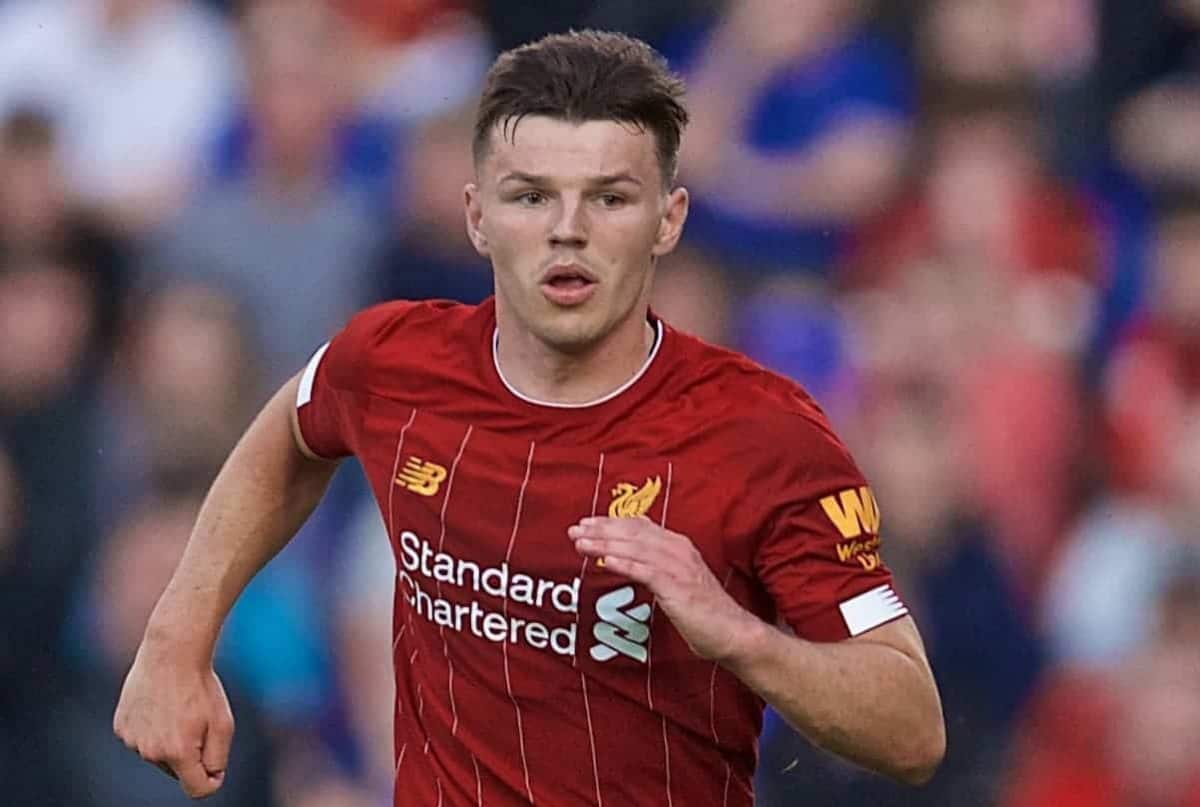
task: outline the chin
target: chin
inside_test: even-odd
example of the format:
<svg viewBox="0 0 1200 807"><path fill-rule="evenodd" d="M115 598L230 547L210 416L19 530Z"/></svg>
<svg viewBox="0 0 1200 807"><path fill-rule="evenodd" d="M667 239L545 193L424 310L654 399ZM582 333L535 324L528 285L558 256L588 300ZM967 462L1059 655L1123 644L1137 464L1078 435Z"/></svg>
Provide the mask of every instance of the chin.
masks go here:
<svg viewBox="0 0 1200 807"><path fill-rule="evenodd" d="M544 323L536 332L539 338L546 344L564 353L575 353L582 352L596 343L603 335L600 323L592 321L588 318L571 316L563 318L561 321Z"/></svg>

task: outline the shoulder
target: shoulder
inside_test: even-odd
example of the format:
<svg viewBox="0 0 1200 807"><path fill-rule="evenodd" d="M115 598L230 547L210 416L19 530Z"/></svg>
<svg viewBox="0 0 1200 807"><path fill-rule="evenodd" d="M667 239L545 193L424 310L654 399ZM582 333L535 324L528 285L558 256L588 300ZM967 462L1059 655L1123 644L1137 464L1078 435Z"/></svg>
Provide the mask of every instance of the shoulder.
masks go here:
<svg viewBox="0 0 1200 807"><path fill-rule="evenodd" d="M461 348L478 327L483 308L445 300L414 301L396 300L368 307L353 316L330 344L331 381L340 386L361 385L370 374L389 368L401 369L409 365L418 365Z"/></svg>
<svg viewBox="0 0 1200 807"><path fill-rule="evenodd" d="M709 344L694 337L676 332L674 336L679 340L681 363L686 370L673 398L682 399L703 417L711 420L720 434L736 452L756 462L774 463L784 456L816 457L830 451L839 454L845 452L824 411L801 384L769 369L741 353Z"/></svg>
<svg viewBox="0 0 1200 807"><path fill-rule="evenodd" d="M377 346L384 344L389 338L398 334L410 335L426 333L429 326L450 327L466 321L475 311L477 307L446 300L393 300L369 307L360 311L351 318L344 329L344 333L370 345Z"/></svg>

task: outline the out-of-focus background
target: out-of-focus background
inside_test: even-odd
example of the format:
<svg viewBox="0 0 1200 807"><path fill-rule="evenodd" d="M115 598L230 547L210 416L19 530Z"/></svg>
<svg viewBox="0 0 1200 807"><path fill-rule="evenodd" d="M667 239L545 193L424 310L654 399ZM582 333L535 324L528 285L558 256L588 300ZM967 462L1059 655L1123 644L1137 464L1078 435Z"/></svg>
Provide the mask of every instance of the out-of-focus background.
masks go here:
<svg viewBox="0 0 1200 807"><path fill-rule="evenodd" d="M1197 0L655 0L0 0L0 802L14 807L184 805L175 785L111 737L111 709L148 613L179 556L203 492L252 413L354 309L388 297L483 299L492 281L463 234L460 189L471 173L468 131L481 77L496 51L572 25L626 30L652 41L690 81L693 120L681 171L695 201L685 246L661 267L655 306L674 325L739 349L809 387L859 458L882 503L886 556L923 630L946 704L950 752L928 789L907 791L815 752L769 714L761 745L760 804L1183 807L1200 804L1200 9ZM390 562L378 519L354 467L347 466L315 518L240 600L223 636L218 659L240 722L228 781L212 806L376 807L390 803Z"/></svg>

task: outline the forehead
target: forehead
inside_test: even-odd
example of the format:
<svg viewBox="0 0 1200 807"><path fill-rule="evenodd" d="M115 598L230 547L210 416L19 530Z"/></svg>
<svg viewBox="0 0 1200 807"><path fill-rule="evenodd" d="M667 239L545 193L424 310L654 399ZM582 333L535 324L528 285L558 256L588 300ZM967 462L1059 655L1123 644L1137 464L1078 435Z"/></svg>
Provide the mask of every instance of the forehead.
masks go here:
<svg viewBox="0 0 1200 807"><path fill-rule="evenodd" d="M482 176L499 177L514 172L546 177L563 182L626 173L649 183L656 180L659 172L655 138L652 131L634 124L611 121L570 122L543 116L529 116L516 122L510 121L506 130L502 121L492 128L488 153L479 169Z"/></svg>

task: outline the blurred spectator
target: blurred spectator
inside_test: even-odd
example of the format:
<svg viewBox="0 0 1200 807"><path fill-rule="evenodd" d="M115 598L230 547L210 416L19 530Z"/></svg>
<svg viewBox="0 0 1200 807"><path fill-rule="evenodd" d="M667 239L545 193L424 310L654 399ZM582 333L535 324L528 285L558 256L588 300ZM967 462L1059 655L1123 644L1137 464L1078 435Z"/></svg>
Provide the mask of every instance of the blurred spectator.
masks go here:
<svg viewBox="0 0 1200 807"><path fill-rule="evenodd" d="M633 0L476 0L492 36L495 50L504 50L530 42L545 34L587 28L619 31L645 39L656 45L668 37L681 25L702 16L710 16L727 0L674 0L670 2L650 3Z"/></svg>
<svg viewBox="0 0 1200 807"><path fill-rule="evenodd" d="M377 243L376 224L360 195L336 181L333 164L335 136L345 102L339 83L339 40L329 28L335 22L316 0L297 5L276 0L255 0L245 16L253 136L247 175L226 180L199 196L165 234L150 263L158 272L216 281L237 293L247 304L256 342L263 346L266 383L272 388L297 371L320 342L331 335L368 296L367 276Z"/></svg>
<svg viewBox="0 0 1200 807"><path fill-rule="evenodd" d="M249 333L244 309L218 288L185 282L150 293L135 307L140 316L132 322L122 347L122 359L106 390L100 421L106 472L98 485L97 507L110 525L126 504L164 486L172 489L204 487L210 483L264 396L256 362L258 353Z"/></svg>
<svg viewBox="0 0 1200 807"><path fill-rule="evenodd" d="M4 359L0 361L0 407L6 416L33 414L66 394L83 373L94 326L94 300L87 276L62 255L58 261L49 256L43 259L32 259L6 268L0 276L0 337L5 345Z"/></svg>
<svg viewBox="0 0 1200 807"><path fill-rule="evenodd" d="M1115 130L1118 147L1125 162L1141 179L1153 187L1171 190L1200 188L1200 157L1196 153L1193 137L1200 125L1200 87L1194 79L1190 81L1172 81L1150 88L1132 100L1124 110Z"/></svg>
<svg viewBox="0 0 1200 807"><path fill-rule="evenodd" d="M840 300L833 297L825 284L799 277L777 277L758 284L745 294L737 315L735 343L737 347L759 362L801 383L818 402L839 429L848 428L848 420L857 403L856 373L852 364L851 331Z"/></svg>
<svg viewBox="0 0 1200 807"><path fill-rule="evenodd" d="M1098 4L1092 0L1057 0L1051 4L1034 0L934 0L916 17L919 66L930 97L935 98L951 86L982 91L1012 85L1026 86L1038 101L1037 135L1047 143L1047 161L1053 166L1075 174L1089 167L1103 150L1097 136L1102 130L1101 113L1088 78L1098 59L1100 33Z"/></svg>
<svg viewBox="0 0 1200 807"><path fill-rule="evenodd" d="M58 152L57 136L53 123L47 115L32 107L16 107L8 111L0 128L0 221L0 241L8 254L36 252L57 241L68 217L70 198Z"/></svg>
<svg viewBox="0 0 1200 807"><path fill-rule="evenodd" d="M35 108L13 108L0 126L0 251L8 261L36 260L41 256L60 255L86 273L97 305L95 329L89 351L95 359L106 358L113 344L120 314L121 297L127 284L128 251L122 241L106 229L97 218L81 209L74 203L64 175L57 133L50 118Z"/></svg>
<svg viewBox="0 0 1200 807"><path fill-rule="evenodd" d="M1097 45L1096 36L1097 19L1094 4L1088 0L1060 0L1050 4L1029 0L934 0L928 3L919 25L919 51L925 72L939 81L987 88L1029 82L1046 83L1081 74L1092 66Z"/></svg>
<svg viewBox="0 0 1200 807"><path fill-rule="evenodd" d="M105 543L86 593L91 623L86 645L76 648L79 669L45 718L45 765L56 773L55 794L41 803L102 807L113 805L156 807L191 804L174 781L124 747L112 734L112 711L125 672L132 663L150 614L181 556L201 501L197 493L149 499L134 507ZM226 783L208 803L241 807L275 804L271 792L271 753L268 738L253 705L245 701L227 678L224 682L234 708L237 724Z"/></svg>
<svg viewBox="0 0 1200 807"><path fill-rule="evenodd" d="M1197 807L1200 803L1200 653L1195 640L1200 633L1200 565L1177 567L1175 576L1156 601L1156 617L1143 647L1108 675L1067 673L1056 678L1057 686L1047 690L1026 725L1023 755L1011 778L1004 807L1128 807Z"/></svg>
<svg viewBox="0 0 1200 807"><path fill-rule="evenodd" d="M928 110L928 139L916 172L918 179L895 205L875 219L860 238L854 256L855 282L875 282L911 263L932 257L987 263L992 271L1047 280L1074 278L1094 282L1096 240L1083 198L1051 176L1041 161L1035 126L1036 117L1028 99L1019 89L1004 88L994 91L975 90L943 96L937 107Z"/></svg>
<svg viewBox="0 0 1200 807"><path fill-rule="evenodd" d="M655 271L652 302L654 311L674 327L717 345L731 345L731 313L729 302L732 295L732 288L726 269L709 256L695 249L682 247L662 261Z"/></svg>
<svg viewBox="0 0 1200 807"><path fill-rule="evenodd" d="M418 129L412 141L408 171L393 178L399 222L378 263L376 279L377 296L381 299L451 299L469 303L478 303L493 292L491 267L475 250L467 235L464 220L463 195L465 185L474 178L471 143L473 110L460 109L453 114L429 120Z"/></svg>
<svg viewBox="0 0 1200 807"><path fill-rule="evenodd" d="M295 152L309 150L318 154L324 181L363 193L374 204L385 204L386 179L394 171L398 148L394 125L364 106L353 71L361 46L355 42L344 19L333 11L328 0L246 0L238 17L240 40L249 81L231 119L227 121L216 142L211 178L215 183L245 182L263 170L262 159L281 160L285 157L268 155L284 151L294 152L288 159L301 163L315 159ZM305 122L312 127L307 144L302 139Z"/></svg>
<svg viewBox="0 0 1200 807"><path fill-rule="evenodd" d="M681 167L684 182L695 192L688 234L740 269L824 269L836 255L851 227L886 203L897 183L908 141L909 72L890 46L863 23L860 0L813 0L801 3L772 0L746 0L735 4L708 29L665 46L668 55L689 74L692 122L684 139Z"/></svg>
<svg viewBox="0 0 1200 807"><path fill-rule="evenodd" d="M1153 618L1153 603L1184 550L1165 517L1151 503L1127 499L1104 498L1087 511L1064 542L1049 575L1043 609L1052 651L1058 662L1078 667L1109 666L1127 657L1143 643Z"/></svg>
<svg viewBox="0 0 1200 807"><path fill-rule="evenodd" d="M1094 235L1081 203L1069 190L1054 183L1042 169L1022 107L1004 95L975 95L966 107L952 105L934 119L924 180L862 239L846 276L850 286L871 290L853 301L864 365L874 387L916 382L939 385L966 418L964 437L974 448L969 470L982 513L996 525L996 536L1024 594L1036 596L1059 535L1074 513L1079 451L1083 440L1074 366L1086 346L1097 295Z"/></svg>
<svg viewBox="0 0 1200 807"><path fill-rule="evenodd" d="M345 538L347 546L336 580L338 607L336 626L340 676L359 781L376 795L376 803L385 803L391 798L394 785L393 726L395 682L393 665L392 620L395 585L395 558L375 500L364 497L349 523Z"/></svg>
<svg viewBox="0 0 1200 807"><path fill-rule="evenodd" d="M0 6L0 115L19 103L33 102L46 107L62 127L66 173L71 189L89 203L101 206L106 216L126 229L141 233L175 209L196 172L203 150L214 132L229 91L232 61L223 28L212 16L186 0L16 0Z"/></svg>
<svg viewBox="0 0 1200 807"><path fill-rule="evenodd" d="M470 99L476 92L493 56L485 29L470 9L475 4L466 0L332 0L333 4L348 19L355 44L351 51L356 56L355 72L361 85L359 93L367 110L389 121L400 123L416 123L429 117L450 112Z"/></svg>
<svg viewBox="0 0 1200 807"><path fill-rule="evenodd" d="M91 396L87 359L95 321L95 300L88 276L65 256L46 255L0 266L0 408L0 442L15 474L20 516L8 526L0 572L0 679L6 683L0 701L11 698L16 705L27 709L58 668L58 647L71 596L94 538L94 520L90 492L95 482L94 439L88 427Z"/></svg>
<svg viewBox="0 0 1200 807"><path fill-rule="evenodd" d="M1141 492L1114 491L1091 509L1055 562L1044 610L1057 657L1064 663L1079 666L1110 666L1124 661L1144 645L1155 621L1155 609L1180 569L1200 565L1200 539L1194 528L1200 521L1200 413L1194 412L1185 423L1174 423L1174 441L1160 458L1154 488ZM1103 575L1093 578L1083 570L1104 569Z"/></svg>
<svg viewBox="0 0 1200 807"><path fill-rule="evenodd" d="M1192 144L1200 118L1200 7L1190 0L1161 0L1137 11L1110 1L1105 4L1110 23L1106 44L1105 63L1101 68L1102 85L1113 117L1113 137L1118 153L1129 168L1154 189L1200 191L1200 158Z"/></svg>
<svg viewBox="0 0 1200 807"><path fill-rule="evenodd" d="M1158 226L1147 305L1141 316L1132 323L1116 347L1103 383L1108 443L1108 465L1111 483L1120 490L1138 492L1158 488L1162 473L1170 469L1164 460L1189 416L1200 410L1200 215L1200 196L1181 199L1163 210Z"/></svg>

